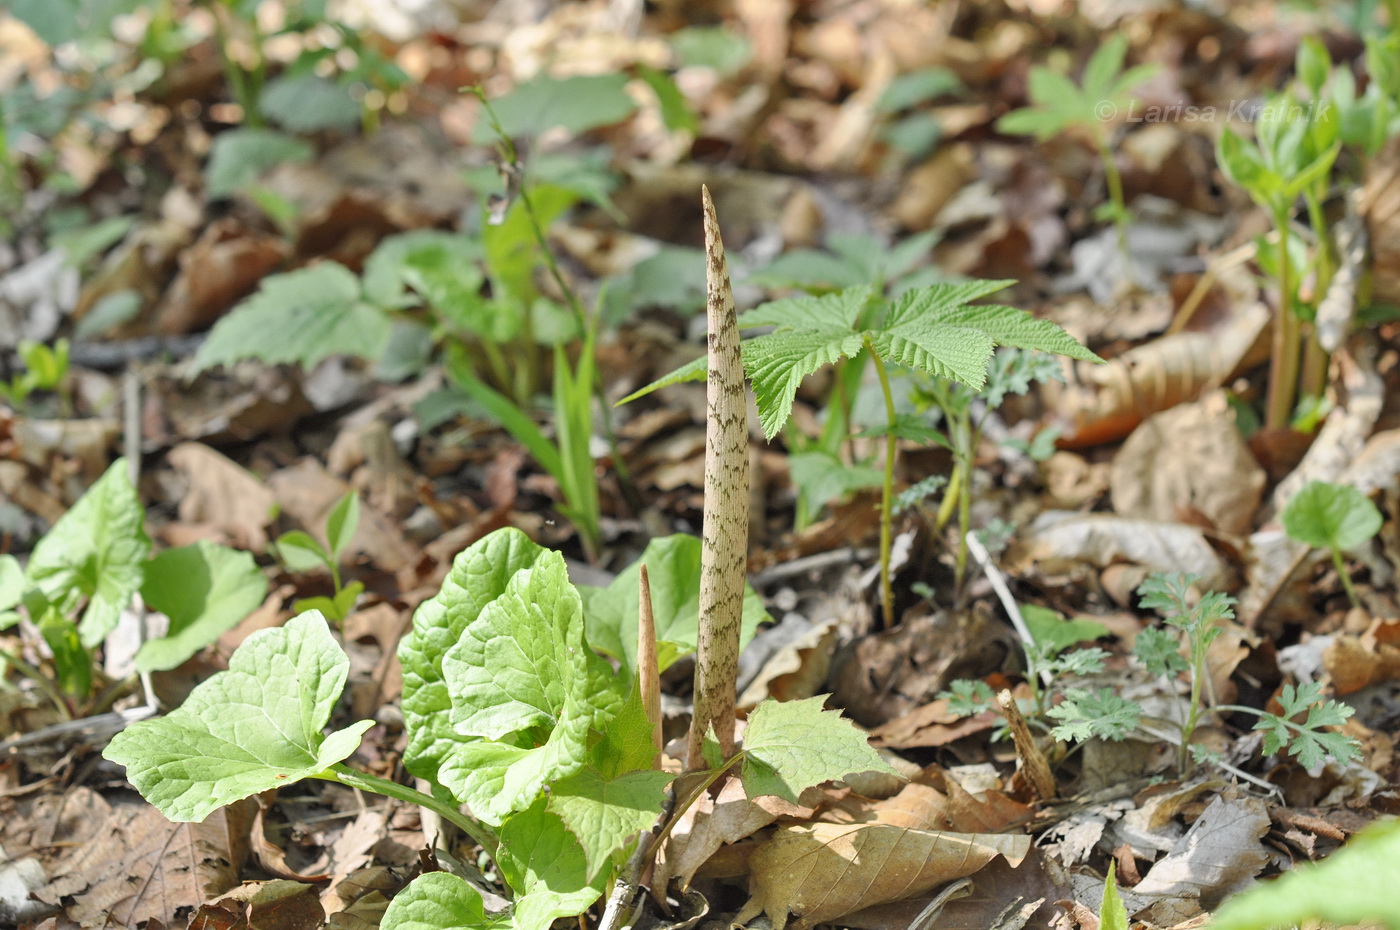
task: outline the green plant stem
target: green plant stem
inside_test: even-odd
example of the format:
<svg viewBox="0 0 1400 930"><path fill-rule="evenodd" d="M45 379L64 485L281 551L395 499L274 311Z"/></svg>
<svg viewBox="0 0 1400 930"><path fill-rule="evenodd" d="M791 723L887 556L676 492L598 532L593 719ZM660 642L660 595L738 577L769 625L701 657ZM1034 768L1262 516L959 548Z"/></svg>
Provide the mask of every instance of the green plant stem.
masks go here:
<svg viewBox="0 0 1400 930"><path fill-rule="evenodd" d="M873 361L885 403L888 427L883 478L880 529L880 580L884 627L889 630L894 624L894 601L891 576L894 470L897 451L897 414L887 371L883 362L867 337L865 343Z"/></svg>
<svg viewBox="0 0 1400 930"><path fill-rule="evenodd" d="M1190 757L1189 748L1193 734L1202 710L1201 699L1201 687L1206 674L1205 663L1205 647L1199 643L1196 637L1192 637L1191 648L1192 653L1191 690L1187 720L1182 727L1182 737L1179 749L1179 774L1184 777L1189 772Z"/></svg>
<svg viewBox="0 0 1400 930"><path fill-rule="evenodd" d="M1293 306L1289 246L1289 219L1286 211L1275 213L1274 219L1279 235L1279 314L1273 339L1265 425L1272 430L1284 430L1290 422L1298 379L1301 327Z"/></svg>
<svg viewBox="0 0 1400 930"><path fill-rule="evenodd" d="M1114 220L1119 248L1126 263L1130 255L1127 232L1127 214L1122 181L1109 140L1101 134L1099 140L1099 148L1102 162L1104 167L1106 184L1114 207Z"/></svg>
<svg viewBox="0 0 1400 930"><path fill-rule="evenodd" d="M497 851L498 842L493 832L486 826L465 815L455 807L430 795L398 783L352 769L342 763L336 763L314 777L367 791L426 808L433 811L458 827L494 859Z"/></svg>
<svg viewBox="0 0 1400 930"><path fill-rule="evenodd" d="M1304 193L1304 197L1316 244L1316 292L1320 299L1328 292L1334 272L1334 265L1328 228L1322 206L1322 195L1315 189ZM1330 358L1318 339L1317 325L1315 320L1309 330L1304 351L1304 360L1300 387L1303 396L1309 398L1320 397L1325 387L1327 368Z"/></svg>
<svg viewBox="0 0 1400 930"><path fill-rule="evenodd" d="M1357 608L1362 607L1358 594L1346 569L1341 551L1333 546L1331 550L1332 562L1345 591L1352 605Z"/></svg>
<svg viewBox="0 0 1400 930"><path fill-rule="evenodd" d="M0 649L0 661L10 665L35 684L50 700L59 711L64 720L73 720L73 712L61 691L37 668L6 650Z"/></svg>

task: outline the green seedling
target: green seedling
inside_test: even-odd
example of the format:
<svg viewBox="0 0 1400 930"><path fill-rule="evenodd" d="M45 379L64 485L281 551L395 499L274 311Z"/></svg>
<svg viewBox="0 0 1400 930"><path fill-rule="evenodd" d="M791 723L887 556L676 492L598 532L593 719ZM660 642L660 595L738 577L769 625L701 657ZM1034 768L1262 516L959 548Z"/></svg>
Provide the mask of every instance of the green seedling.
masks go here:
<svg viewBox="0 0 1400 930"><path fill-rule="evenodd" d="M356 601L365 588L358 580L343 586L339 567L342 556L353 537L359 521L359 496L352 489L339 500L328 514L325 530L326 547L305 531L295 530L282 534L275 542L275 553L290 572L303 573L324 567L330 574L333 585L332 597L320 596L298 600L294 605L296 611L319 611L335 623L343 623L353 611Z"/></svg>
<svg viewBox="0 0 1400 930"><path fill-rule="evenodd" d="M1130 930L1129 916L1117 888L1116 875L1116 860L1110 856L1099 914L1099 930Z"/></svg>
<svg viewBox="0 0 1400 930"><path fill-rule="evenodd" d="M988 414L1001 406L1007 396L1026 394L1035 381L1063 380L1062 368L1055 358L1040 353L1005 348L994 355L988 367L987 382L979 389L945 377L931 377L915 396L923 406L932 408L942 418L943 432L932 432L930 438L951 451L954 459L954 468L934 524L941 531L956 512L958 519L958 546L955 565L956 582L960 591L965 576L967 560L966 536L971 527L972 479L976 464L976 456ZM1039 442L1042 447L1048 443L1053 451L1053 436Z"/></svg>
<svg viewBox="0 0 1400 930"><path fill-rule="evenodd" d="M492 859L513 896L508 912L486 916L479 891L449 873L423 874L395 897L381 923L388 930L437 926L538 928L586 913L642 842L649 858L690 804L724 774L734 771L751 797L773 795L793 801L808 787L863 771L889 771L860 730L822 706L822 698L784 703L766 701L751 713L742 748L708 766L698 784L678 797L656 833L674 776L657 770L653 729L632 674L619 675L590 645L583 597L568 580L563 556L535 545L518 530L496 531L459 554L440 592L420 607L399 652L404 671L405 766L434 786L430 795L346 766L371 720L323 734L348 675L349 661L316 611L300 614L284 627L256 632L232 656L228 669L198 686L182 707L159 719L136 723L111 741L104 757L125 766L131 783L172 821L200 821L223 804L309 778L337 782L427 807L463 829Z"/></svg>
<svg viewBox="0 0 1400 930"><path fill-rule="evenodd" d="M68 373L70 345L67 339L59 339L52 348L42 343L30 340L21 341L16 350L26 370L14 377L8 384L0 380L0 399L22 410L31 394L37 391L61 392ZM69 406L65 394L64 407Z"/></svg>
<svg viewBox="0 0 1400 930"><path fill-rule="evenodd" d="M905 292L891 302L879 297L871 286L853 287L819 297L796 297L770 302L740 316L740 328L773 327L771 333L746 339L742 346L744 368L753 388L765 437L770 440L782 430L790 415L798 387L808 375L846 358L868 355L875 368L884 402L887 423L877 432L886 440L880 524L881 601L886 625L895 623L890 564L894 499L894 475L901 424L890 383L888 365L895 364L978 388L985 384L994 346L1003 345L1051 352L1099 362L1098 357L1052 323L1011 307L969 303L1007 287L1010 281L974 281L963 283L934 285ZM624 399L624 403L671 384L705 378L708 358L703 356Z"/></svg>
<svg viewBox="0 0 1400 930"><path fill-rule="evenodd" d="M1320 209L1329 174L1341 148L1341 122L1334 107L1322 100L1304 101L1289 92L1271 99L1257 114L1255 139L1250 143L1225 126L1217 143L1217 160L1224 174L1270 214L1277 241L1263 243L1259 253L1275 268L1281 302L1272 350L1265 426L1273 430L1287 427L1299 384L1305 310L1298 305L1297 288L1303 270L1293 252L1291 225L1294 205L1301 196L1308 202L1319 236L1326 236ZM1304 388L1309 395L1318 393L1325 368L1316 360L1321 347L1310 349ZM1315 65L1304 63L1309 79L1315 79Z"/></svg>
<svg viewBox="0 0 1400 930"><path fill-rule="evenodd" d="M50 648L55 671L54 681L18 657L0 652L0 663L14 667L46 692L65 717L78 717L95 707L92 653L115 628L137 592L148 607L165 615L170 622L164 635L146 641L134 657L136 672L174 669L244 618L262 602L268 584L250 554L207 542L167 550L150 558L151 543L143 528L145 514L127 472L125 460L118 460L36 545L24 569L13 556L0 556L0 631L15 625L27 613Z"/></svg>
<svg viewBox="0 0 1400 930"><path fill-rule="evenodd" d="M1313 481L1296 493L1289 501L1281 515L1282 524L1289 537L1310 547L1329 550L1335 570L1352 604L1361 608L1361 602L1343 560L1343 553L1367 542L1379 532L1383 522L1382 514L1371 500L1352 486Z"/></svg>
<svg viewBox="0 0 1400 930"><path fill-rule="evenodd" d="M1120 32L1101 45L1088 61L1078 86L1062 73L1043 67L1031 68L1028 91L1032 106L1005 114L997 123L998 130L1008 134L1031 135L1043 141L1067 131L1077 131L1090 139L1100 155L1110 199L1100 211L1116 225L1120 250L1126 258L1128 254L1127 231L1128 215L1121 178L1116 162L1110 125L1119 110L1132 104L1131 90L1157 73L1156 65L1142 65L1122 70L1129 42Z"/></svg>
<svg viewBox="0 0 1400 930"><path fill-rule="evenodd" d="M880 130L880 137L901 159L914 160L923 158L933 151L942 135L942 129L936 117L923 105L937 98L964 90L964 86L958 77L948 69L935 67L920 70L901 75L890 82L877 103L877 111L891 121Z"/></svg>

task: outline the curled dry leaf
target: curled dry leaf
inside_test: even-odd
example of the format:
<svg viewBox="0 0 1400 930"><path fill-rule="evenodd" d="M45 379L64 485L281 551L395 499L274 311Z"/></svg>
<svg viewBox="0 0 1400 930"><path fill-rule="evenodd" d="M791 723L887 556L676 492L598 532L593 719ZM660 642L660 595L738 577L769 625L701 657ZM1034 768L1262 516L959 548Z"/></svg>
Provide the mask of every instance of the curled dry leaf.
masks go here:
<svg viewBox="0 0 1400 930"><path fill-rule="evenodd" d="M1359 636L1344 633L1337 636L1324 652L1323 662L1336 694L1343 695L1353 693L1371 685L1400 678L1400 621L1376 619L1366 632Z"/></svg>
<svg viewBox="0 0 1400 930"><path fill-rule="evenodd" d="M1042 571L1056 572L1074 562L1086 562L1101 569L1118 562L1132 562L1155 572L1181 572L1200 575L1203 589L1230 589L1231 573L1199 528L1182 524L1133 519L1107 514L1082 514L1051 511L1040 515L1013 549L1013 557L1018 564L1037 563Z"/></svg>
<svg viewBox="0 0 1400 930"><path fill-rule="evenodd" d="M1214 799L1187 833L1173 847L1167 855L1156 863L1134 890L1139 895L1199 899L1206 907L1212 907L1225 897L1251 882L1268 861L1270 853L1260 840L1270 828L1270 819L1263 800L1251 797L1228 797L1221 795Z"/></svg>
<svg viewBox="0 0 1400 930"><path fill-rule="evenodd" d="M818 823L782 827L750 857L752 899L734 919L740 925L766 911L776 930L784 930L791 913L798 917L793 930L803 930L864 908L921 894L943 883L972 875L999 855L1017 866L1030 851L1030 838L1024 835L966 834L915 830L878 823L852 825Z"/></svg>

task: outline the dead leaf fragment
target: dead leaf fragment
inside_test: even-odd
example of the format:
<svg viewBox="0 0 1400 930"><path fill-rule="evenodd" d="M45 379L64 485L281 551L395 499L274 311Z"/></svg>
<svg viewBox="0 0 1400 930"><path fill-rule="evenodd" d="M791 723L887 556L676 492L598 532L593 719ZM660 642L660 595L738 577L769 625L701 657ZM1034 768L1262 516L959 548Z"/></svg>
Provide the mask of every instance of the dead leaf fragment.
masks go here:
<svg viewBox="0 0 1400 930"><path fill-rule="evenodd" d="M1215 798L1192 827L1150 871L1133 890L1140 895L1168 896L1199 899L1207 909L1251 883L1269 859L1269 853L1260 840L1270 828L1270 819L1263 800L1251 797L1227 797L1223 795Z"/></svg>
<svg viewBox="0 0 1400 930"><path fill-rule="evenodd" d="M1024 835L964 834L914 830L881 824L850 825L817 823L782 827L751 856L751 900L734 920L741 925L762 911L767 913L776 930L783 930L791 913L798 917L793 930L801 930L836 919L857 910L922 894L941 884L971 875L999 855L1015 866L1030 852L1030 838Z"/></svg>
<svg viewBox="0 0 1400 930"><path fill-rule="evenodd" d="M178 513L182 522L216 527L236 547L260 553L266 549L268 540L267 527L271 520L276 502L273 493L252 474L220 453L200 443L186 442L172 448L167 459L189 481L189 488L180 501Z"/></svg>
<svg viewBox="0 0 1400 930"><path fill-rule="evenodd" d="M326 918L313 885L283 879L264 882L247 882L199 908L190 922L190 930L319 930Z"/></svg>
<svg viewBox="0 0 1400 930"><path fill-rule="evenodd" d="M1126 518L1107 514L1082 514L1050 511L1040 515L1014 549L1018 560L1039 563L1040 570L1053 572L1074 562L1086 562L1102 569L1118 561L1135 563L1155 572L1181 572L1200 575L1203 588L1229 590L1231 577L1227 566L1211 546L1199 528L1180 524Z"/></svg>

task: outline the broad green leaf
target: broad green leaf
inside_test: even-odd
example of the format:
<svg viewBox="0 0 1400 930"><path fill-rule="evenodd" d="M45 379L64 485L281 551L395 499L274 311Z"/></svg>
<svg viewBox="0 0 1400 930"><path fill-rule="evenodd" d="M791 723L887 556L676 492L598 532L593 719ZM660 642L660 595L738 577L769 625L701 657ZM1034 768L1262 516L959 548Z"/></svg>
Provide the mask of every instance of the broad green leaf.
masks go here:
<svg viewBox="0 0 1400 930"><path fill-rule="evenodd" d="M635 112L636 104L625 89L629 79L624 73L557 78L540 76L519 85L511 92L493 101L492 106L500 121L502 130L508 137L535 136L553 128L561 128L572 135L622 121ZM478 142L492 142L495 136L489 121L479 120L475 137Z"/></svg>
<svg viewBox="0 0 1400 930"><path fill-rule="evenodd" d="M259 108L267 118L288 130L299 133L311 133L329 130L347 130L356 128L361 123L362 113L361 107L351 95L349 87L313 74L304 74L293 76L282 76L268 82L259 98Z"/></svg>
<svg viewBox="0 0 1400 930"><path fill-rule="evenodd" d="M195 356L195 372L252 358L271 364L290 363L309 368L330 356L340 354L372 359L377 357L390 336L390 319L383 310L361 301L358 278L341 265L327 260L308 268L263 279L258 293L239 304L217 323Z"/></svg>
<svg viewBox="0 0 1400 930"><path fill-rule="evenodd" d="M174 668L243 620L261 604L267 591L267 582L250 553L203 541L162 552L146 564L141 592L146 605L170 618L169 629L163 637L145 642L134 659L139 672L159 671Z"/></svg>
<svg viewBox="0 0 1400 930"><path fill-rule="evenodd" d="M1088 361L1101 362L1100 358L1051 321L1038 319L1025 311L1009 307L996 305L975 305L962 307L932 314L939 323L977 329L989 335L996 345L1048 352Z"/></svg>
<svg viewBox="0 0 1400 930"><path fill-rule="evenodd" d="M590 709L571 699L560 722L541 745L534 745L532 740L518 740L526 745L461 737L456 745L443 752L437 771L437 781L456 798L470 806L473 816L495 827L508 816L531 805L545 787L580 770L588 759L587 745L593 717Z"/></svg>
<svg viewBox="0 0 1400 930"><path fill-rule="evenodd" d="M485 930L510 927L510 921L506 916L486 915L481 894L465 880L449 872L438 871L422 874L394 896L380 920L380 930Z"/></svg>
<svg viewBox="0 0 1400 930"><path fill-rule="evenodd" d="M848 465L840 461L836 456L826 452L818 451L792 454L788 458L792 481L814 509L859 490L880 486L883 480L883 471L874 467L859 465Z"/></svg>
<svg viewBox="0 0 1400 930"><path fill-rule="evenodd" d="M1312 481L1294 495L1283 511L1281 518L1286 533L1296 541L1315 548L1330 548L1344 551L1358 546L1374 537L1382 526L1383 518L1375 504L1353 486Z"/></svg>
<svg viewBox="0 0 1400 930"><path fill-rule="evenodd" d="M1116 860L1110 856L1101 903L1099 930L1129 930L1129 921L1127 912L1117 888L1116 875Z"/></svg>
<svg viewBox="0 0 1400 930"><path fill-rule="evenodd" d="M859 352L862 346L862 335L848 330L832 328L823 330L773 333L744 342L744 365L753 388L765 438L770 440L779 433L789 417L798 387L807 376L828 365Z"/></svg>
<svg viewBox="0 0 1400 930"><path fill-rule="evenodd" d="M457 555L437 595L425 602L415 611L412 630L401 642L398 653L403 672L403 707L409 739L404 765L417 776L437 781L437 771L444 758L468 739L456 733L449 720L452 704L442 670L443 657L457 642L467 625L476 619L484 607L505 591L508 582L518 571L532 567L547 551L515 528L506 528L489 534Z"/></svg>
<svg viewBox="0 0 1400 930"><path fill-rule="evenodd" d="M358 493L352 489L338 501L327 517L326 532L329 551L333 561L338 561L353 536L358 524L360 507Z"/></svg>
<svg viewBox="0 0 1400 930"><path fill-rule="evenodd" d="M873 288L867 284L820 296L796 296L766 303L739 316L740 329L762 326L776 326L779 333L789 330L805 331L852 330L862 311L875 294Z"/></svg>
<svg viewBox="0 0 1400 930"><path fill-rule="evenodd" d="M131 11L138 6L137 0L14 0L6 4L7 12L30 27L47 44L54 46L80 39L106 39L111 21L114 17Z"/></svg>
<svg viewBox="0 0 1400 930"><path fill-rule="evenodd" d="M1010 279L996 280L976 280L941 283L906 291L891 303L883 322L884 329L893 329L908 324L943 320L945 314L959 309L969 302L1003 290L1016 282Z"/></svg>
<svg viewBox="0 0 1400 930"><path fill-rule="evenodd" d="M727 77L742 69L752 57L752 44L750 39L741 32L719 26L693 26L680 29L670 35L669 41L681 65L687 67L708 67L713 69L721 76Z"/></svg>
<svg viewBox="0 0 1400 930"><path fill-rule="evenodd" d="M331 566L332 559L323 546L307 533L298 529L283 534L277 539L274 546L276 555L290 572L298 574L304 573Z"/></svg>
<svg viewBox="0 0 1400 930"><path fill-rule="evenodd" d="M698 603L700 584L700 538L678 534L651 540L641 556L618 575L608 587L579 586L585 609L587 636L593 647L619 660L628 679L635 675L640 565L647 565L658 646L658 663L662 672L681 657L694 651L698 640ZM746 583L740 638L741 648L751 640L758 625L769 618L757 593Z"/></svg>
<svg viewBox="0 0 1400 930"><path fill-rule="evenodd" d="M667 129L673 132L683 131L693 133L699 132L699 121L685 97L669 73L638 63L638 75L650 87L657 98L663 122Z"/></svg>
<svg viewBox="0 0 1400 930"><path fill-rule="evenodd" d="M306 142L273 130L254 128L237 128L220 133L214 137L205 174L206 195L212 200L228 197L253 184L260 176L273 167L284 162L305 161L311 158L314 149Z"/></svg>
<svg viewBox="0 0 1400 930"><path fill-rule="evenodd" d="M437 279L429 270L440 270L444 277L449 269L455 272L456 277L467 283L474 279L479 289L482 278L477 264L483 255L480 240L465 235L434 229L421 229L386 237L364 263L363 289L365 298L378 306L389 308L412 306L418 302L408 291L409 281L415 275Z"/></svg>
<svg viewBox="0 0 1400 930"><path fill-rule="evenodd" d="M867 734L837 712L823 710L826 694L808 699L788 702L764 701L751 713L743 741L742 782L749 798L772 794L796 804L801 792L808 788L852 774L873 771L898 775L869 745Z"/></svg>
<svg viewBox="0 0 1400 930"><path fill-rule="evenodd" d="M27 568L28 583L39 589L49 601L68 609L79 595L89 600L78 628L85 647L93 648L118 624L121 612L142 584L143 565L150 552L150 541L143 528L144 512L127 472L126 459L118 459L52 528L35 547Z"/></svg>
<svg viewBox="0 0 1400 930"><path fill-rule="evenodd" d="M5 554L0 556L0 611L7 610L21 603L25 582L24 571L17 559L11 555Z"/></svg>
<svg viewBox="0 0 1400 930"><path fill-rule="evenodd" d="M1209 926L1210 930L1271 930L1321 922L1330 926L1377 925L1400 928L1400 896L1394 891L1400 883L1400 820L1392 818L1374 823L1351 838L1346 844L1317 864L1301 864L1273 881L1263 882L1223 903Z"/></svg>
<svg viewBox="0 0 1400 930"><path fill-rule="evenodd" d="M888 84L878 101L877 108L881 113L894 113L927 101L935 97L963 90L963 84L954 72L942 67L932 67L900 75Z"/></svg>
<svg viewBox="0 0 1400 930"><path fill-rule="evenodd" d="M229 668L198 685L180 707L164 717L135 723L114 738L102 755L126 767L128 780L168 818L180 822L199 822L220 806L315 775L350 756L373 721L364 720L326 736L322 732L342 692L350 662L332 637L322 615L313 611L295 617L284 626L253 633L230 658Z"/></svg>
<svg viewBox="0 0 1400 930"><path fill-rule="evenodd" d="M512 910L513 925L521 930L548 928L555 919L582 914L601 894L601 887L590 885L587 864L583 849L558 816L547 811L542 800L509 818L499 831L500 847L496 858L503 877L516 894Z"/></svg>
<svg viewBox="0 0 1400 930"><path fill-rule="evenodd" d="M606 781L630 772L652 769L660 749L653 744L653 728L642 702L640 690L634 686L628 698L602 732L601 737L589 750L589 767Z"/></svg>
<svg viewBox="0 0 1400 930"><path fill-rule="evenodd" d="M520 570L508 581L500 595L485 606L443 658L442 668L452 700L451 722L460 734L494 739L543 725L552 725L562 716L568 696L587 694L590 687L606 687L613 677L610 668L585 645L582 600L569 580L562 555L553 551L542 554L531 568Z"/></svg>
<svg viewBox="0 0 1400 930"><path fill-rule="evenodd" d="M1109 634L1109 630L1099 622L1086 617L1068 620L1056 611L1038 605L1022 604L1020 609L1027 626L1037 643L1055 654L1081 642L1091 642Z"/></svg>
<svg viewBox="0 0 1400 930"><path fill-rule="evenodd" d="M592 880L635 835L652 827L661 811L665 798L665 789L675 776L661 771L636 771L606 780L590 767L552 785L547 808L559 816L581 845L587 864L587 879Z"/></svg>

